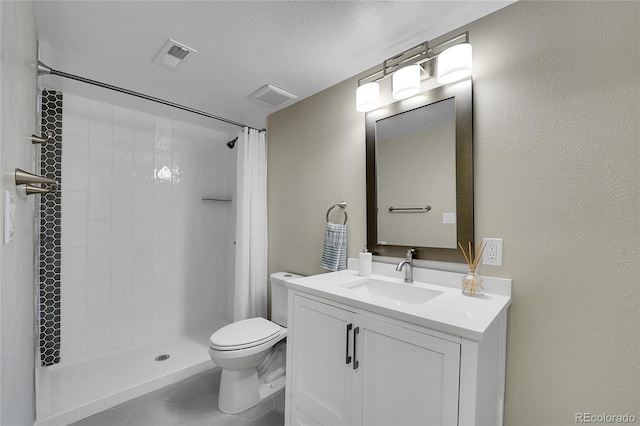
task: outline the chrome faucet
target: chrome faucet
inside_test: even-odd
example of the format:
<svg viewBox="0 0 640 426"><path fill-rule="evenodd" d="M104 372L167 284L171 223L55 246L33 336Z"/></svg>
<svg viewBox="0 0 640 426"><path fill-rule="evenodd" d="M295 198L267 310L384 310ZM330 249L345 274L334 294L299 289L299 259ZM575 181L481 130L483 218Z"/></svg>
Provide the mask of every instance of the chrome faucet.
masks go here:
<svg viewBox="0 0 640 426"><path fill-rule="evenodd" d="M401 261L396 267L396 271L401 271L405 266L405 274L404 283L413 283L413 258L416 251L414 248L407 250L405 257L405 260Z"/></svg>

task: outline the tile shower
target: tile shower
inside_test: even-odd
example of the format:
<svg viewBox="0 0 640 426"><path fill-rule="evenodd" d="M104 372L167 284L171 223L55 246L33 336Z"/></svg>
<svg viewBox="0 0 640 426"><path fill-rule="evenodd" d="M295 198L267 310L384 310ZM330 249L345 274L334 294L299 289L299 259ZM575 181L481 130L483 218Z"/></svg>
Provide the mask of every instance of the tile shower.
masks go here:
<svg viewBox="0 0 640 426"><path fill-rule="evenodd" d="M59 141L53 152L61 166L59 197L44 198L43 208L51 217L42 216L40 314L40 364L56 366L39 369L41 377L50 368L62 368L140 347L182 333L193 327L228 320L232 313L227 308L232 300L235 215L235 150L228 149L225 143L236 135L65 93L44 91L42 119L58 120L52 125L58 133ZM52 239L46 235L47 220L59 227ZM57 254L48 247L49 242L58 249ZM204 197L231 201L209 201Z"/></svg>
<svg viewBox="0 0 640 426"><path fill-rule="evenodd" d="M233 219L231 202L202 202L205 195L218 195L231 199L235 177L234 152L226 148L227 134L71 95L65 93L63 102L62 151L62 268L61 275L62 333L61 362L72 362L111 350L143 344L193 326L227 318L227 287L234 236L229 233Z"/></svg>

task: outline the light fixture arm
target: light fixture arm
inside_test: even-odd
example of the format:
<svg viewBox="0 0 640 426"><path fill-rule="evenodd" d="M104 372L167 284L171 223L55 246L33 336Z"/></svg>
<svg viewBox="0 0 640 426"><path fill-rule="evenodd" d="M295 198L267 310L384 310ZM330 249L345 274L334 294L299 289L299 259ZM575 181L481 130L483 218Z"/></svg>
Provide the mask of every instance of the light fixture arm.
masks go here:
<svg viewBox="0 0 640 426"><path fill-rule="evenodd" d="M447 39L433 46L429 46L429 41L425 41L386 60L380 65L379 69L368 75L358 80L358 86L368 83L381 81L398 70L409 65L420 65L427 79L435 76L432 65L434 59L442 52L448 48L460 44L469 42L469 33L465 32Z"/></svg>

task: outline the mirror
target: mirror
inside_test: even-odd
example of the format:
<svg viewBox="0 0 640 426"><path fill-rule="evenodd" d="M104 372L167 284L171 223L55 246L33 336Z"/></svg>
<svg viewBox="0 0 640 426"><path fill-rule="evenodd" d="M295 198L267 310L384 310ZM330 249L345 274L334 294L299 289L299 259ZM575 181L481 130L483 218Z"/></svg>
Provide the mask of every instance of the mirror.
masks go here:
<svg viewBox="0 0 640 426"><path fill-rule="evenodd" d="M466 263L457 246L458 240L465 248L473 239L473 177L472 144L472 94L471 77L458 82L442 86L409 99L397 102L366 114L367 178L367 244L370 251L379 256L404 257L407 249L416 248L416 258L420 259Z"/></svg>

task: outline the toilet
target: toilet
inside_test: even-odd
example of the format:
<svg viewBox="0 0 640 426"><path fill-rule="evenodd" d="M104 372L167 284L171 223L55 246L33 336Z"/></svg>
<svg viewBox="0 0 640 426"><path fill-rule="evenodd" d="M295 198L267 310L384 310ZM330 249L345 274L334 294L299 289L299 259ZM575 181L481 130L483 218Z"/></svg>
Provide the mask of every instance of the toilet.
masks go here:
<svg viewBox="0 0 640 426"><path fill-rule="evenodd" d="M226 325L211 335L209 345L209 353L212 359L222 370L218 400L219 411L229 414L235 414L250 408L284 388L286 379L285 374L287 319L287 290L284 282L301 276L285 272L279 272L270 275L271 291L271 311L272 321L259 317L242 320Z"/></svg>

